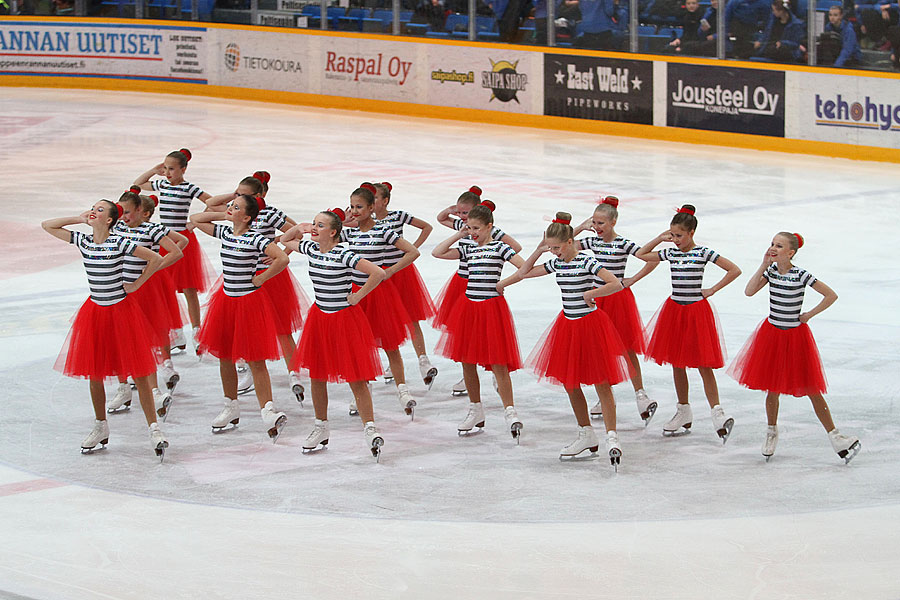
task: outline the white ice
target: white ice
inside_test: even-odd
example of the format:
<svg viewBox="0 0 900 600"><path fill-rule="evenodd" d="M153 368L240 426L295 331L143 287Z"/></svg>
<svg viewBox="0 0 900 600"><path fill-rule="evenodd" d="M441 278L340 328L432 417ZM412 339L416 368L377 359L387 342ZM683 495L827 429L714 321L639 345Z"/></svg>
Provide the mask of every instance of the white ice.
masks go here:
<svg viewBox="0 0 900 600"><path fill-rule="evenodd" d="M897 598L900 594L900 481L896 395L900 284L892 242L899 213L896 166L559 132L164 95L4 88L0 106L1 207L0 300L0 387L4 392L0 431L0 597L21 598L617 598ZM766 425L762 394L741 388L721 370L718 377L723 405L737 423L725 447L713 432L699 379L691 374L694 433L678 439L662 438L661 428L675 408L670 370L644 363L645 387L661 407L650 427L642 427L629 383L616 386L622 463L617 475L605 459L562 464L557 452L575 437L575 422L563 391L520 370L512 378L525 433L518 447L504 430L500 402L484 376L487 428L479 435L459 439L455 427L465 414L467 400L449 396L460 367L432 355L440 373L430 393L420 382L411 346L403 350L418 409L414 423L402 415L391 386L375 382L376 417L386 440L380 465L365 451L359 418L347 416L348 387L331 385L331 442L325 452L302 456L299 447L313 424L311 405L299 406L290 392L283 363L270 363L277 404L290 418L276 446L265 435L253 395L242 397L244 413L238 430L212 436L209 425L222 403L217 367L188 353L174 359L182 377L164 430L171 444L163 465L153 456L139 409L109 417L112 435L107 450L82 456L78 446L93 422L86 382L60 376L51 366L88 287L76 251L41 232L40 220L78 213L100 197L114 198L169 151L186 145L195 154L186 178L212 193L231 192L241 177L261 168L273 173L269 201L300 221L322 209L346 205L349 193L364 179L394 184L393 206L430 221L473 183L498 204L497 223L531 251L556 209L588 217L598 193L621 197L618 232L643 244L666 228L674 207L688 201L698 207L697 240L738 263L745 275L713 298L732 357L767 311L766 292L748 300L742 291L776 231L801 231L808 241L795 260L838 291L839 302L812 321L829 379L828 401L839 428L862 439L862 453L848 466L835 455L807 400L782 398L779 450L769 464L760 455ZM558 287L548 277L519 283L507 291L525 356L560 309ZM648 321L670 290L665 265L634 287L642 317ZM454 263L432 259L429 250L450 231L437 225L417 264L434 295L453 272ZM204 251L218 263L217 243L201 235ZM290 266L311 294L302 259ZM710 266L707 283L723 272ZM426 327L429 349L438 336Z"/></svg>

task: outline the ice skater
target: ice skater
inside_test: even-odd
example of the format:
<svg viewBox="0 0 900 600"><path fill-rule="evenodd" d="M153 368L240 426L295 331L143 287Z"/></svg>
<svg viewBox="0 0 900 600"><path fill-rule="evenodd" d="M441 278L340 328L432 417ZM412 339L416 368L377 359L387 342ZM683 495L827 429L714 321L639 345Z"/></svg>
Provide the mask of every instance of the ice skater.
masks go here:
<svg viewBox="0 0 900 600"><path fill-rule="evenodd" d="M678 209L670 224L670 228L643 246L636 257L649 262L669 261L673 292L659 310L650 326L652 332L645 356L660 364L672 365L675 388L678 401L676 413L663 427L664 435L688 433L693 421L689 397L689 386L686 368L697 368L702 378L715 430L725 444L735 421L721 407L714 369L724 367L724 353L715 315L708 298L736 279L742 272L736 265L710 248L696 245L693 238L698 224L694 206L687 204ZM711 262L727 272L721 280L708 289L702 287L705 265ZM676 248L655 249L661 242L673 242Z"/></svg>
<svg viewBox="0 0 900 600"><path fill-rule="evenodd" d="M809 320L831 306L837 299L837 295L830 287L807 271L792 264L792 259L803 245L803 238L797 233L781 232L775 235L758 268L747 283L744 294L752 296L769 284L769 317L759 325L730 367L729 372L740 384L751 389L765 391L768 427L762 453L767 461L773 456L778 439L777 421L780 395L785 394L797 397L808 396L819 420L825 429L835 452L848 463L854 458L861 448L858 438L840 433L834 425L829 408L823 396L826 391L826 381L818 349L808 324ZM822 295L820 302L808 312L801 312L806 285Z"/></svg>

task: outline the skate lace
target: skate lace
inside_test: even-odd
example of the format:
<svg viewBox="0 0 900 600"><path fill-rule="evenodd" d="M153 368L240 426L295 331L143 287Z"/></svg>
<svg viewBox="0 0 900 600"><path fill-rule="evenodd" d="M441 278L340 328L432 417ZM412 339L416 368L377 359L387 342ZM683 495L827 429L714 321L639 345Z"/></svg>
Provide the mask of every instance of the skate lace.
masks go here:
<svg viewBox="0 0 900 600"><path fill-rule="evenodd" d="M316 438L325 432L326 428L322 425L315 425L314 428L307 438L307 441L310 441Z"/></svg>

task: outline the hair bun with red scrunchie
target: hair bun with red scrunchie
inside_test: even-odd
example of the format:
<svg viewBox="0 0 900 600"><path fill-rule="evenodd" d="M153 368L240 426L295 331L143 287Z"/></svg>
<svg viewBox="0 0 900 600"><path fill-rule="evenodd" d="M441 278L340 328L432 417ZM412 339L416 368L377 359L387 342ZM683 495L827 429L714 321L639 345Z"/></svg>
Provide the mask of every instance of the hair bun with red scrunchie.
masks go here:
<svg viewBox="0 0 900 600"><path fill-rule="evenodd" d="M496 206L494 202L490 200L482 200L480 204L481 205L485 206L492 212L496 211Z"/></svg>
<svg viewBox="0 0 900 600"><path fill-rule="evenodd" d="M266 208L266 204L264 200L261 196L256 196L255 199L257 203L258 207L260 211L264 210Z"/></svg>
<svg viewBox="0 0 900 600"><path fill-rule="evenodd" d="M178 149L185 157L188 162L192 159L192 155L189 149L185 148Z"/></svg>
<svg viewBox="0 0 900 600"><path fill-rule="evenodd" d="M123 206L119 203L115 203L117 210L118 215L118 219L119 219L123 218L124 210Z"/></svg>
<svg viewBox="0 0 900 600"><path fill-rule="evenodd" d="M271 177L270 173L266 171L257 171L253 173L252 177L258 180L267 185L270 181Z"/></svg>
<svg viewBox="0 0 900 600"><path fill-rule="evenodd" d="M571 219L565 219L555 218L550 222L566 225L570 225L571 221Z"/></svg>
<svg viewBox="0 0 900 600"><path fill-rule="evenodd" d="M136 185L132 185L129 189L128 191L132 193L140 195L141 191L142 191L141 187Z"/></svg>
<svg viewBox="0 0 900 600"><path fill-rule="evenodd" d="M793 235L797 238L798 244L798 248L802 248L805 242L803 236L801 236L801 234L794 232Z"/></svg>
<svg viewBox="0 0 900 600"><path fill-rule="evenodd" d="M676 210L677 213L683 213L688 214L694 216L696 211L692 208L688 207L688 204L677 209Z"/></svg>
<svg viewBox="0 0 900 600"><path fill-rule="evenodd" d="M381 185L387 188L387 189L390 193L392 190L392 184L386 181L382 182L381 181Z"/></svg>
<svg viewBox="0 0 900 600"><path fill-rule="evenodd" d="M470 187L468 191L473 194L474 194L479 197L481 196L483 192L481 188L474 185Z"/></svg>
<svg viewBox="0 0 900 600"><path fill-rule="evenodd" d="M332 208L334 209L330 209L326 212L330 212L334 214L339 217L339 218L342 222L346 219L346 215L344 211L340 208Z"/></svg>
<svg viewBox="0 0 900 600"><path fill-rule="evenodd" d="M149 198L153 201L154 205L154 206L158 207L159 203L159 199L158 196L154 195L149 195Z"/></svg>
<svg viewBox="0 0 900 600"><path fill-rule="evenodd" d="M370 191L373 195L377 193L377 192L376 188L372 184L368 182L363 182L365 183L360 184L359 188L364 189Z"/></svg>
<svg viewBox="0 0 900 600"><path fill-rule="evenodd" d="M606 196L602 198L600 203L609 205L615 208L617 208L619 204L619 199L615 196Z"/></svg>

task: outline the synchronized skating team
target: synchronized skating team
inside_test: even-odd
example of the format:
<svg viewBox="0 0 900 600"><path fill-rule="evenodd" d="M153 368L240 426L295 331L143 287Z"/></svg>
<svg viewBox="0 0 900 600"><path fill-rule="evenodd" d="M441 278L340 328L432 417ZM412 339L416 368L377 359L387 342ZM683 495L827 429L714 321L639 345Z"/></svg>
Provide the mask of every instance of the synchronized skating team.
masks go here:
<svg viewBox="0 0 900 600"><path fill-rule="evenodd" d="M349 210L322 210L308 223L298 223L265 201L270 175L263 170L241 180L233 193L212 196L184 179L191 152L181 148L138 177L117 202L102 199L81 215L43 221L46 232L79 248L91 294L78 311L56 367L68 376L88 378L96 422L81 447L87 453L109 442L107 415L129 408L136 387L155 453L162 459L169 444L156 422L167 417L178 377L170 353L187 348L176 290L185 296L196 353L218 357L225 406L212 422L213 433L232 429L240 421L239 393L255 390L265 428L274 442L288 419L273 404L267 361L284 359L293 392L302 404L306 392L299 373L308 372L316 422L303 444L304 451L322 450L329 442L327 383L348 383L353 395L349 410L362 419L366 446L377 459L385 440L375 423L369 382L380 376L395 384L401 410L413 418L416 404L409 390L399 348L410 339L418 357L420 375L429 390L437 372L427 354L420 322L430 320L441 333L436 351L462 365L463 380L453 386L453 395L468 396L468 412L457 428L460 435L469 435L485 426L477 367L491 370L510 434L518 442L524 428L515 406L510 373L528 364L537 375L565 388L578 425L577 438L560 451L560 459L595 456L601 444L591 418L602 418L609 461L617 467L621 458L612 385L631 379L640 416L647 425L658 407L643 388L639 357L672 367L677 401L676 414L662 427L665 435L689 433L693 423L686 368L699 369L715 432L725 443L735 422L720 404L715 371L725 365L720 328L708 298L738 278L742 271L730 260L693 240L698 223L693 205L681 206L665 231L641 247L616 233L618 199L602 197L590 218L573 227L571 214L558 212L533 253L523 259L520 244L494 224L494 204L474 185L436 218L455 233L433 248L434 258L457 261L458 269L433 303L414 263L433 226L401 210L389 210L390 183L364 183L350 194ZM744 290L749 297L769 285L770 310L728 370L741 385L765 392L768 427L762 453L768 461L776 450L779 395L808 396L837 454L848 463L860 449L859 439L836 430L823 394L826 384L819 353L807 322L838 299L831 287L791 262L804 241L798 233L777 232ZM553 273L561 292L562 310L525 362L520 357L514 320L502 292L511 284ZM631 288L664 260L670 264L672 291L645 331ZM193 230L220 239L223 274L216 283ZM287 266L291 251L305 258L315 294L312 305ZM712 287L703 288L704 269L710 262L725 273ZM807 285L823 297L810 311L801 310ZM624 277L629 254L645 263L633 277ZM581 388L593 385L600 400L591 410ZM117 393L108 403L103 382L118 377ZM421 230L413 243L402 236L405 224ZM207 205L203 212L189 214L194 199ZM383 373L378 348L386 353L390 367ZM210 291L202 319L199 294ZM90 225L90 234L66 228L76 224ZM517 271L502 279L506 261Z"/></svg>

